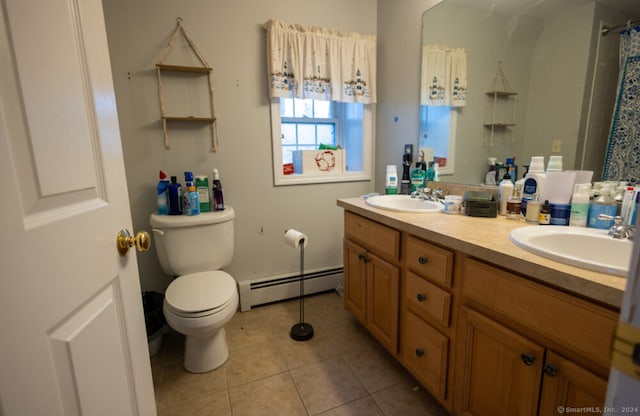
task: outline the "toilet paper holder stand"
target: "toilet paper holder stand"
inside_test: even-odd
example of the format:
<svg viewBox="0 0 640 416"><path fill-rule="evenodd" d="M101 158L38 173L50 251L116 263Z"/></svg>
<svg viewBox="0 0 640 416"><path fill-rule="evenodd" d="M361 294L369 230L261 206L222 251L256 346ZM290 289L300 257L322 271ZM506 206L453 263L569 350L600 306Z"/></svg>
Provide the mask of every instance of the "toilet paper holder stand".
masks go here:
<svg viewBox="0 0 640 416"><path fill-rule="evenodd" d="M314 334L313 326L310 324L305 322L304 317L304 248L306 244L306 238L301 238L299 242L300 260L300 269L299 280L300 284L299 305L299 321L291 327L290 334L291 338L297 341L305 341L312 338Z"/></svg>

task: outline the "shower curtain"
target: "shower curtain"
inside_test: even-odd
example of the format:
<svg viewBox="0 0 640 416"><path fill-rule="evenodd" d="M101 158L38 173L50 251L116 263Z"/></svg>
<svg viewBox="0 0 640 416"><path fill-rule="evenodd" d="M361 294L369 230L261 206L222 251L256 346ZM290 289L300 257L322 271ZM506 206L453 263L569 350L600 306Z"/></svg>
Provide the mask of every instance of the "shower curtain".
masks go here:
<svg viewBox="0 0 640 416"><path fill-rule="evenodd" d="M620 72L617 95L607 149L603 171L603 180L625 180L634 183L640 183L640 26L622 31L620 43Z"/></svg>

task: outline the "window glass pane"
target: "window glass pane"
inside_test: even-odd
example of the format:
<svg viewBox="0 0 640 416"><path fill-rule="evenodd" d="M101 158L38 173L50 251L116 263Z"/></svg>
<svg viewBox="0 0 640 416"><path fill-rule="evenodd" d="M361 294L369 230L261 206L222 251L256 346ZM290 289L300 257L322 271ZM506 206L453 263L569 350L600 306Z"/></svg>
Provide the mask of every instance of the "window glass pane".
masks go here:
<svg viewBox="0 0 640 416"><path fill-rule="evenodd" d="M298 124L298 144L314 145L316 144L315 125L313 124Z"/></svg>
<svg viewBox="0 0 640 416"><path fill-rule="evenodd" d="M335 145L335 126L332 124L317 124L317 144L323 143L321 144Z"/></svg>
<svg viewBox="0 0 640 416"><path fill-rule="evenodd" d="M358 172L364 170L363 149L363 126L364 108L363 104L355 103L344 104L344 114L343 123L344 137L344 144L346 160L346 167L347 171L351 171Z"/></svg>
<svg viewBox="0 0 640 416"><path fill-rule="evenodd" d="M294 100L290 98L280 98L280 113L281 117L293 117L294 115L294 106L293 108L294 103L293 102Z"/></svg>
<svg viewBox="0 0 640 416"><path fill-rule="evenodd" d="M282 146L289 145L296 145L296 124L292 123L281 123Z"/></svg>
<svg viewBox="0 0 640 416"><path fill-rule="evenodd" d="M426 118L427 140L428 147L434 147L434 157L448 157L448 147L450 134L451 114L451 107L445 106L426 106Z"/></svg>
<svg viewBox="0 0 640 416"><path fill-rule="evenodd" d="M296 149L296 147L294 146L283 146L282 149L282 163L285 164L289 163L293 163L293 153Z"/></svg>
<svg viewBox="0 0 640 416"><path fill-rule="evenodd" d="M319 118L332 118L332 107L330 101L324 101L316 100L314 107L314 117Z"/></svg>
<svg viewBox="0 0 640 416"><path fill-rule="evenodd" d="M300 118L305 117L309 118L313 117L313 99L303 99L305 100L298 99L294 99L294 117Z"/></svg>

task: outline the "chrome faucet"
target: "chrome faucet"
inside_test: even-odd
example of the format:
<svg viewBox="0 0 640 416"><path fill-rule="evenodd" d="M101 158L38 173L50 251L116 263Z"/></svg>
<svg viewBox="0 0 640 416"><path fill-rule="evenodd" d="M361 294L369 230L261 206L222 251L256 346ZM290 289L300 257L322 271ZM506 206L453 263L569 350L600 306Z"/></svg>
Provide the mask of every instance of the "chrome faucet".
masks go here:
<svg viewBox="0 0 640 416"><path fill-rule="evenodd" d="M608 230L608 235L616 239L624 239L633 240L635 236L635 229L633 226L629 225L627 219L620 216L612 216L604 214L599 214L598 219L613 220L615 224Z"/></svg>
<svg viewBox="0 0 640 416"><path fill-rule="evenodd" d="M411 198L418 198L430 201L434 201L436 202L440 201L443 197L443 191L440 189L422 188L418 188L413 192L411 194Z"/></svg>

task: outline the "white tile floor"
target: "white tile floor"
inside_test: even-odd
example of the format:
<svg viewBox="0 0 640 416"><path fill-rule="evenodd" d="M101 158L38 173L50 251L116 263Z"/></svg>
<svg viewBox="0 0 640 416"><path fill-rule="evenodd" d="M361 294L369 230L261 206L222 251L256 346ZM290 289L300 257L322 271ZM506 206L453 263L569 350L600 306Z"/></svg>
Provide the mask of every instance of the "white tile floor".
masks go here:
<svg viewBox="0 0 640 416"><path fill-rule="evenodd" d="M225 328L231 356L223 366L207 374L190 374L182 368L183 337L174 331L164 336L162 349L151 360L159 415L274 416L302 415L345 416L442 416L448 414L418 384L363 328L343 307L342 299L334 291L305 298L305 321L314 326L314 337L308 341L300 342L292 340L289 335L290 327L299 320L299 302L295 300L257 307L246 313L238 312Z"/></svg>

